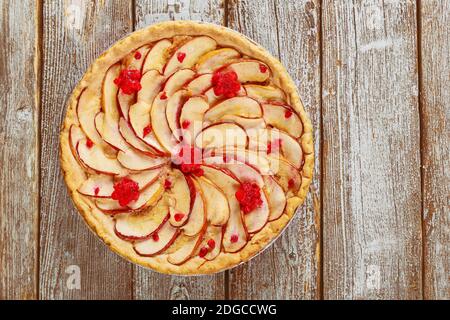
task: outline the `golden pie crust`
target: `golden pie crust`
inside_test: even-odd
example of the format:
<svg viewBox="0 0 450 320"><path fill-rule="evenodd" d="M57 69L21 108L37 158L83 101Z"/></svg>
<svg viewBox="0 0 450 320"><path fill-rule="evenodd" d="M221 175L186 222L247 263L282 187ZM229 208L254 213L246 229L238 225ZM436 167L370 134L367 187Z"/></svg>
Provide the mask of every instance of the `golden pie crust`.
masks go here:
<svg viewBox="0 0 450 320"><path fill-rule="evenodd" d="M169 274L195 275L215 273L235 266L250 259L261 251L279 235L292 218L297 208L304 202L312 179L314 162L312 126L298 94L294 83L281 63L260 46L239 33L224 27L210 24L187 21L159 23L137 31L116 43L99 57L91 66L74 90L67 104L67 113L60 134L61 164L65 180L74 203L89 226L113 251L132 262L159 272ZM86 178L86 173L72 154L69 143L69 128L78 122L76 111L77 102L83 90L88 86L91 90L100 92L103 79L109 67L143 45L165 38L171 38L178 35L191 36L208 36L214 39L219 46L235 48L242 54L264 62L272 70L272 81L278 85L286 94L290 104L298 114L303 124L303 133L299 139L304 156L304 161L301 171L302 182L298 194L287 199L287 204L283 214L279 219L267 223L263 229L255 234L240 252L234 253L225 253L222 249L220 253L213 261L207 261L197 256L180 265L174 265L168 262L165 254L149 257L144 257L137 254L133 248L133 244L120 238L115 234L113 219L99 210L89 198L80 194L77 189Z"/></svg>

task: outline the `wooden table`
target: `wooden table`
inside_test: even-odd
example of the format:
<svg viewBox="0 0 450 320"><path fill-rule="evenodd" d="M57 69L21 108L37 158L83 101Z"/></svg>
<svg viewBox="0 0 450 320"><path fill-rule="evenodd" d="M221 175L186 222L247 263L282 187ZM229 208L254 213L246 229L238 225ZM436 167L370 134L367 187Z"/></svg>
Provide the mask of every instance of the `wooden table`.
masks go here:
<svg viewBox="0 0 450 320"><path fill-rule="evenodd" d="M386 0L382 1L306 0L275 1L255 0L168 0L36 1L1 0L0 155L0 299L242 299L361 299L382 298L405 299L450 299L450 0ZM282 237L254 260L230 271L211 276L190 278L160 275L130 264L108 250L88 229L74 208L65 188L58 161L59 129L65 114L65 103L72 89L94 59L113 43L134 30L159 21L173 19L193 19L222 24L246 34L278 56L296 82L315 129L316 164L315 177L310 196ZM72 279L80 271L81 289Z"/></svg>

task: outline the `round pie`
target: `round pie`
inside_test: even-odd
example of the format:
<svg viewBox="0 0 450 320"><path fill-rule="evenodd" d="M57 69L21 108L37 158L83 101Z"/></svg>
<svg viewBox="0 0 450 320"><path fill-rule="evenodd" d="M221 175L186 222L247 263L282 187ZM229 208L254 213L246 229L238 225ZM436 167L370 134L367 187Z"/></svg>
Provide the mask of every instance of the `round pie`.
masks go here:
<svg viewBox="0 0 450 320"><path fill-rule="evenodd" d="M305 198L312 178L314 156L311 124L304 109L293 82L278 60L261 47L235 31L215 25L187 21L160 23L134 33L116 43L95 61L75 89L68 103L68 109L61 133L61 163L67 185L74 203L92 230L115 252L135 263L163 273L194 275L218 272L248 260L264 249L283 230Z"/></svg>

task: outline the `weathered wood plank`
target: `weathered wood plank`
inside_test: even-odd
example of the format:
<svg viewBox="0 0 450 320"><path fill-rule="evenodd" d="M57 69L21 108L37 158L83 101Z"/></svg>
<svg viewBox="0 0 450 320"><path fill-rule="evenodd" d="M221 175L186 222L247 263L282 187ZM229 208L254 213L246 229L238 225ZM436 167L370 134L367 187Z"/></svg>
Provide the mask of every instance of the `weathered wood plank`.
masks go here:
<svg viewBox="0 0 450 320"><path fill-rule="evenodd" d="M35 299L37 295L37 271L39 211L39 143L38 139L39 117L39 63L38 8L33 1L18 1L0 0L0 30L1 44L0 55L0 151L1 157L0 176L0 299Z"/></svg>
<svg viewBox="0 0 450 320"><path fill-rule="evenodd" d="M42 143L41 170L42 174L41 191L41 216L40 297L44 299L120 299L132 297L132 265L115 255L91 233L74 207L67 192L63 181L58 159L59 155L59 130L65 115L65 103L74 87L95 58L112 44L132 30L131 19L132 15L130 1L100 1L96 2L76 0L70 1L46 1L43 8L44 38L44 62L41 135ZM81 279L81 288L77 289L76 274L79 269Z"/></svg>
<svg viewBox="0 0 450 320"><path fill-rule="evenodd" d="M418 78L416 32L416 1L334 1L324 0L322 14L323 58L323 201L324 295L325 299L362 299L373 298L396 299L416 299L422 297L421 281L422 277L421 266L422 247L421 236L420 141L418 98Z"/></svg>
<svg viewBox="0 0 450 320"><path fill-rule="evenodd" d="M319 34L320 26L319 16L320 8L319 1L303 1L230 1L229 6L229 27L241 32L259 43L280 59L297 84L306 109L310 114L315 130L315 149L316 153L315 174L312 189L317 190L310 194L306 202L285 232L272 246L250 262L230 271L229 293L231 299L320 299L320 197L319 193L320 165L319 151L320 147L320 48Z"/></svg>
<svg viewBox="0 0 450 320"><path fill-rule="evenodd" d="M420 18L421 24L421 101L422 141L421 145L423 165L423 179L424 257L424 299L450 299L450 157L450 26L450 2L444 1L431 0L421 2Z"/></svg>
<svg viewBox="0 0 450 320"><path fill-rule="evenodd" d="M203 276L194 278L162 275L142 268L136 267L134 275L134 297L137 299L225 299L225 273L221 273L213 276ZM224 5L223 0L216 0L208 1L196 0L194 1L184 0L152 1L136 0L136 19L135 26L138 29L157 22L169 20L197 20L219 24L223 24L224 20Z"/></svg>

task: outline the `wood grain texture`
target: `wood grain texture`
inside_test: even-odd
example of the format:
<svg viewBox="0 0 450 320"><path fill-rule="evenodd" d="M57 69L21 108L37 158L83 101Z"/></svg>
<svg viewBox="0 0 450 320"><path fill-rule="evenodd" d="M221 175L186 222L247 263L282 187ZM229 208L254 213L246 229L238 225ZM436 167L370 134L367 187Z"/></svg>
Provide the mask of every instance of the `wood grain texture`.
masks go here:
<svg viewBox="0 0 450 320"><path fill-rule="evenodd" d="M97 2L75 0L71 1L45 1L43 10L44 44L41 136L42 141L41 164L42 179L41 186L41 210L40 299L123 299L132 297L132 265L115 255L92 234L74 207L67 192L62 176L59 164L59 129L65 115L65 103L76 84L81 78L91 63L108 47L132 30L131 18L132 14L129 1L101 1ZM70 276L77 271L78 266L81 277L81 288L77 289L76 284Z"/></svg>
<svg viewBox="0 0 450 320"><path fill-rule="evenodd" d="M39 157L38 139L39 117L39 71L35 62L40 58L37 45L38 35L36 28L38 21L38 8L33 1L18 1L0 0L0 37L2 44L0 51L0 152L1 157L0 174L0 299L33 299L37 297L37 261L39 190Z"/></svg>
<svg viewBox="0 0 450 320"><path fill-rule="evenodd" d="M161 275L137 266L134 275L134 297L137 299L225 299L225 273L221 273L211 276L189 277ZM160 21L173 20L197 20L219 24L223 24L225 15L224 8L224 2L220 0L205 1L199 0L192 1L186 0L150 1L136 0L136 18L135 25L137 29L141 28Z"/></svg>
<svg viewBox="0 0 450 320"><path fill-rule="evenodd" d="M323 48L323 198L324 298L329 299L417 299L422 297L421 257L422 253L421 230L420 146L418 95L418 82L416 32L416 1L327 1L323 2L322 22Z"/></svg>
<svg viewBox="0 0 450 320"><path fill-rule="evenodd" d="M319 1L301 1L230 1L228 22L230 27L248 36L269 50L274 56L279 58L296 83L306 109L310 115L315 131L315 146L316 158L314 178L312 188L316 192L310 193L304 206L298 212L296 216L280 238L275 241L273 245L251 261L230 271L229 290L231 299L320 299L320 189L320 156L320 44L319 37L320 23L319 18L320 8Z"/></svg>
<svg viewBox="0 0 450 320"><path fill-rule="evenodd" d="M428 0L421 2L420 18L421 24L421 87L422 155L423 175L424 261L424 299L450 299L450 140L450 2L446 1Z"/></svg>

